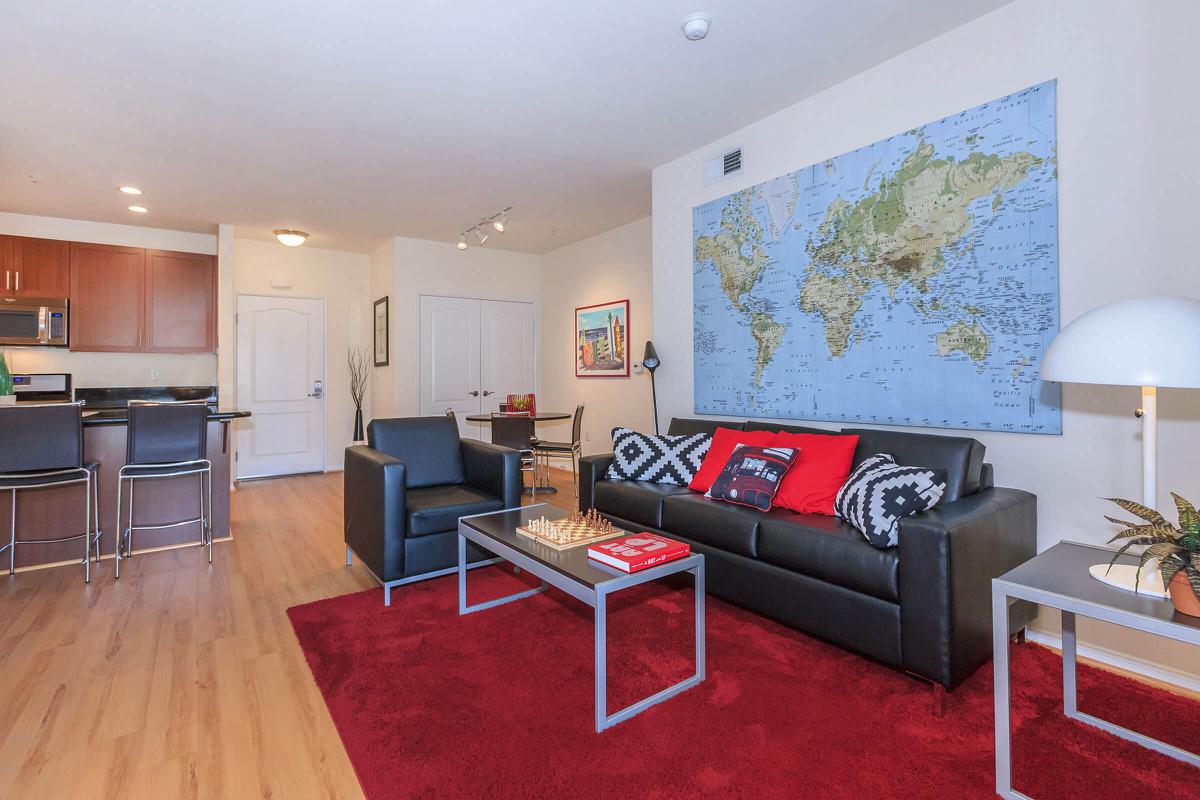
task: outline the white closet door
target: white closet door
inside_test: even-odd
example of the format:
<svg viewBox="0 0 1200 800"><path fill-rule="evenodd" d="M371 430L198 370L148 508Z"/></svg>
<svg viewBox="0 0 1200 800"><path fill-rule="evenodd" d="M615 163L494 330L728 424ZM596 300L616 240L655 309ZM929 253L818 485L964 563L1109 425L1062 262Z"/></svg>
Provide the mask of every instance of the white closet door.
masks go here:
<svg viewBox="0 0 1200 800"><path fill-rule="evenodd" d="M480 370L481 300L422 295L420 305L420 379L421 395L420 410L422 415L437 415L453 409L458 419L461 435L479 439L482 426L465 422L464 416L481 412Z"/></svg>
<svg viewBox="0 0 1200 800"><path fill-rule="evenodd" d="M535 391L536 373L535 313L533 303L483 300L481 306L481 325L480 360L482 407L485 412L498 410L500 402L506 400L508 394L521 394Z"/></svg>

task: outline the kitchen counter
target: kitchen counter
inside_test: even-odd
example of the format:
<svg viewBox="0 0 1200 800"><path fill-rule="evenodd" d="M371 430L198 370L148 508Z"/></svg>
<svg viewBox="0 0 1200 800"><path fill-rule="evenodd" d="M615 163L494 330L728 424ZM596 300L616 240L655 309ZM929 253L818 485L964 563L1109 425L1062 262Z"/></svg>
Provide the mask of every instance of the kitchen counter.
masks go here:
<svg viewBox="0 0 1200 800"><path fill-rule="evenodd" d="M111 425L125 425L128 421L128 415L127 408L119 408L88 410L85 404L83 414L83 427L89 427ZM251 415L249 411L234 409L216 409L210 407L208 418L209 422L228 422L235 419L247 418Z"/></svg>

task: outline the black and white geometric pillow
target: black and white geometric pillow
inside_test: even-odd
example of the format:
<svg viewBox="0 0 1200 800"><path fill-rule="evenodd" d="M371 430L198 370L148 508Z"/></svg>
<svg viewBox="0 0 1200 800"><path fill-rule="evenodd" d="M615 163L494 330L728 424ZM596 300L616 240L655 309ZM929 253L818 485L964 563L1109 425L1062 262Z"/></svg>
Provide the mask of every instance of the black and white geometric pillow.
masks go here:
<svg viewBox="0 0 1200 800"><path fill-rule="evenodd" d="M946 491L947 475L944 469L899 466L889 454L876 454L863 461L848 478L835 499L836 514L860 531L871 545L881 549L898 545L899 519L935 507Z"/></svg>
<svg viewBox="0 0 1200 800"><path fill-rule="evenodd" d="M692 481L710 447L712 439L710 434L700 433L681 436L650 435L619 427L612 430L614 459L607 474L610 479L636 480L687 486Z"/></svg>

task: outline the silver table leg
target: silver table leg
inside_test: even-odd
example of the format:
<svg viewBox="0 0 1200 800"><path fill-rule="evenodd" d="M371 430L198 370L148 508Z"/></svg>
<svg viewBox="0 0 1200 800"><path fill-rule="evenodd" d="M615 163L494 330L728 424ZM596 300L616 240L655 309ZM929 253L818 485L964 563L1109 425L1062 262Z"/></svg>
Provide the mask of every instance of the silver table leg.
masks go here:
<svg viewBox="0 0 1200 800"><path fill-rule="evenodd" d="M463 615L480 611L532 596L546 591L548 584L544 581L537 587L473 605L468 604L466 598L466 579L468 568L466 557L466 538L460 533L458 537L458 578L459 600L459 614Z"/></svg>
<svg viewBox="0 0 1200 800"><path fill-rule="evenodd" d="M996 791L1001 798L1030 800L1027 796L1012 789L1011 752L1010 672L1008 596L1002 588L994 584L992 590L992 617L994 664L994 691Z"/></svg>

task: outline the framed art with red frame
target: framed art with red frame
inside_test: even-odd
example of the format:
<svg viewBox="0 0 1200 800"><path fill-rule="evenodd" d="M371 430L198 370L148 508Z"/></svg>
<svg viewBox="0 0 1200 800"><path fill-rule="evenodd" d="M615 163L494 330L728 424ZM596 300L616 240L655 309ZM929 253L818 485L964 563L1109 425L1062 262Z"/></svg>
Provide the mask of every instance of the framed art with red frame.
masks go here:
<svg viewBox="0 0 1200 800"><path fill-rule="evenodd" d="M575 377L628 377L630 373L629 299L575 308Z"/></svg>

